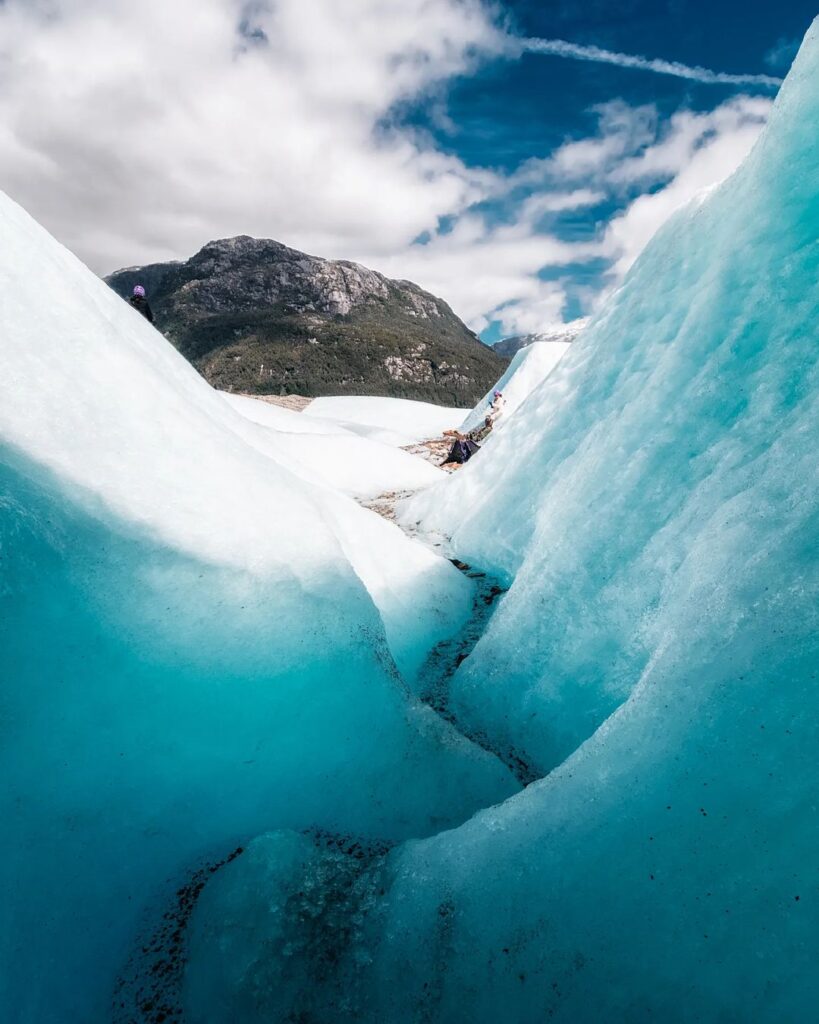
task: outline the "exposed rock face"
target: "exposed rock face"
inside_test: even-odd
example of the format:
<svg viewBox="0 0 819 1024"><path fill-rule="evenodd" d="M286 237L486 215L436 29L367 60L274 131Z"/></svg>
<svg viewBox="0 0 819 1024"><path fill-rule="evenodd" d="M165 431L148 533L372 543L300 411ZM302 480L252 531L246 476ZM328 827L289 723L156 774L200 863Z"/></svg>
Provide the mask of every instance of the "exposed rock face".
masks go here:
<svg viewBox="0 0 819 1024"><path fill-rule="evenodd" d="M274 241L241 236L209 243L188 261L129 268L111 275L106 281L125 297L137 282L147 286L157 325L210 382L220 388L260 394L370 394L415 398L462 405L472 404L502 372L505 361L476 338L444 302L409 282L392 280L352 262L323 260L294 250Z"/></svg>
<svg viewBox="0 0 819 1024"><path fill-rule="evenodd" d="M510 360L519 350L535 342L573 342L587 324L588 320L583 319L551 329L545 332L516 336L503 339L493 345L493 350L499 355Z"/></svg>

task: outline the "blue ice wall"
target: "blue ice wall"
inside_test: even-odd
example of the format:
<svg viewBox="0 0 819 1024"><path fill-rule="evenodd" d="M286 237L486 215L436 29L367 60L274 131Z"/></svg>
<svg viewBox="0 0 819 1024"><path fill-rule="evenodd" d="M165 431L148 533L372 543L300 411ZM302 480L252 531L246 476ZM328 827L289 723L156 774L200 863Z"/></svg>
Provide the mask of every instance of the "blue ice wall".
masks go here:
<svg viewBox="0 0 819 1024"><path fill-rule="evenodd" d="M524 752L550 775L453 831L401 846L361 871L331 971L308 926L311 891L334 892L346 868L283 833L265 838L210 886L195 921L188 1004L195 1024L215 1024L239 1006L246 1020L299 1019L393 1022L511 1022L794 1022L814 1019L819 1001L819 811L817 807L819 624L819 380L816 327L819 304L819 24L814 24L755 152L731 180L669 224L649 246L624 285L547 382L526 401L496 440L451 481L413 501L406 516L450 533L460 557L506 574L511 586L482 641L455 676L455 697L461 716ZM244 968L209 973L225 948ZM301 985L272 983L286 972Z"/></svg>
<svg viewBox="0 0 819 1024"><path fill-rule="evenodd" d="M245 439L243 423L150 326L9 201L0 194L0 694L3 739L0 745L0 1019L18 1024L91 1024L129 1019L116 980L195 873L268 828L289 827L392 841L448 828L519 788L504 767L411 699L391 656L380 614L345 552L366 539L370 512L297 477ZM378 551L400 555L378 519ZM154 1004L152 1021L173 1018Z"/></svg>
<svg viewBox="0 0 819 1024"><path fill-rule="evenodd" d="M423 493L405 511L407 519L450 536L457 557L515 579L486 636L454 680L453 707L476 729L493 729L545 771L557 765L629 696L669 629L665 598L679 572L710 576L718 562L735 575L762 552L798 502L799 491L784 493L786 473L812 450L796 440L809 431L816 385L817 313L819 306L819 168L816 30L815 26L755 150L735 175L714 193L680 213L660 231L619 291L546 380L465 472Z"/></svg>
<svg viewBox="0 0 819 1024"><path fill-rule="evenodd" d="M464 818L487 799L500 799L515 788L503 769L447 731L428 711L409 705L391 662L374 608L353 578L330 574L310 595L295 580L261 579L191 558L72 507L70 496L40 471L7 454L0 462L0 549L3 557L0 596L3 714L0 874L4 896L0 942L2 1004L15 1022L93 1022L108 1020L114 983L135 941L192 869L213 861L273 824L392 839L431 832Z"/></svg>

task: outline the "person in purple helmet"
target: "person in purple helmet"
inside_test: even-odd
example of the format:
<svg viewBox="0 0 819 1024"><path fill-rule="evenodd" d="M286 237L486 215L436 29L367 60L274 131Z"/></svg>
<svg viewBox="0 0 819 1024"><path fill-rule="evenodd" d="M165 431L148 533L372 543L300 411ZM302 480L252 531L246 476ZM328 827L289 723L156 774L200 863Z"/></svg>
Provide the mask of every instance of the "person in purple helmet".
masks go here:
<svg viewBox="0 0 819 1024"><path fill-rule="evenodd" d="M495 422L502 416L504 411L506 402L501 391L496 389L493 393L493 397L487 413L487 419L494 426Z"/></svg>
<svg viewBox="0 0 819 1024"><path fill-rule="evenodd" d="M146 296L145 288L138 284L133 289L133 293L129 300L131 306L144 316L150 323L153 323L154 317Z"/></svg>

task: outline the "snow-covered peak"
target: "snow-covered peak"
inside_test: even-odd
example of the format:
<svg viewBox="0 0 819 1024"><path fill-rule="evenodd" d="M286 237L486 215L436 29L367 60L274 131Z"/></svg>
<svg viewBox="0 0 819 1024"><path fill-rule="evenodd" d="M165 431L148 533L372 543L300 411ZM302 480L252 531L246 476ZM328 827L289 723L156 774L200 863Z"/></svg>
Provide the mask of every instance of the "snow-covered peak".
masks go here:
<svg viewBox="0 0 819 1024"><path fill-rule="evenodd" d="M574 342L580 334L589 324L590 318L586 317L575 320L569 323L552 325L539 332L505 338L495 343L492 349L498 354L509 359L523 348L535 342L542 342L568 344Z"/></svg>

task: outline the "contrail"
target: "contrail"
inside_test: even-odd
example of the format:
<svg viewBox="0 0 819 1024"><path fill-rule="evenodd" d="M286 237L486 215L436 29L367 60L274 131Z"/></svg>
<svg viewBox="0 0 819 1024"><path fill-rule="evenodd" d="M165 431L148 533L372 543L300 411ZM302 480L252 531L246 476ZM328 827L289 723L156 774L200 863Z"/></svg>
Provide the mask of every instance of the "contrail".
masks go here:
<svg viewBox="0 0 819 1024"><path fill-rule="evenodd" d="M782 79L764 74L731 74L659 59L653 59L606 50L595 46L584 46L565 41L533 38L513 41L513 45L522 53L531 52L584 61L606 63L622 67L639 69L682 78L706 84L748 85L775 88L782 84Z"/></svg>

